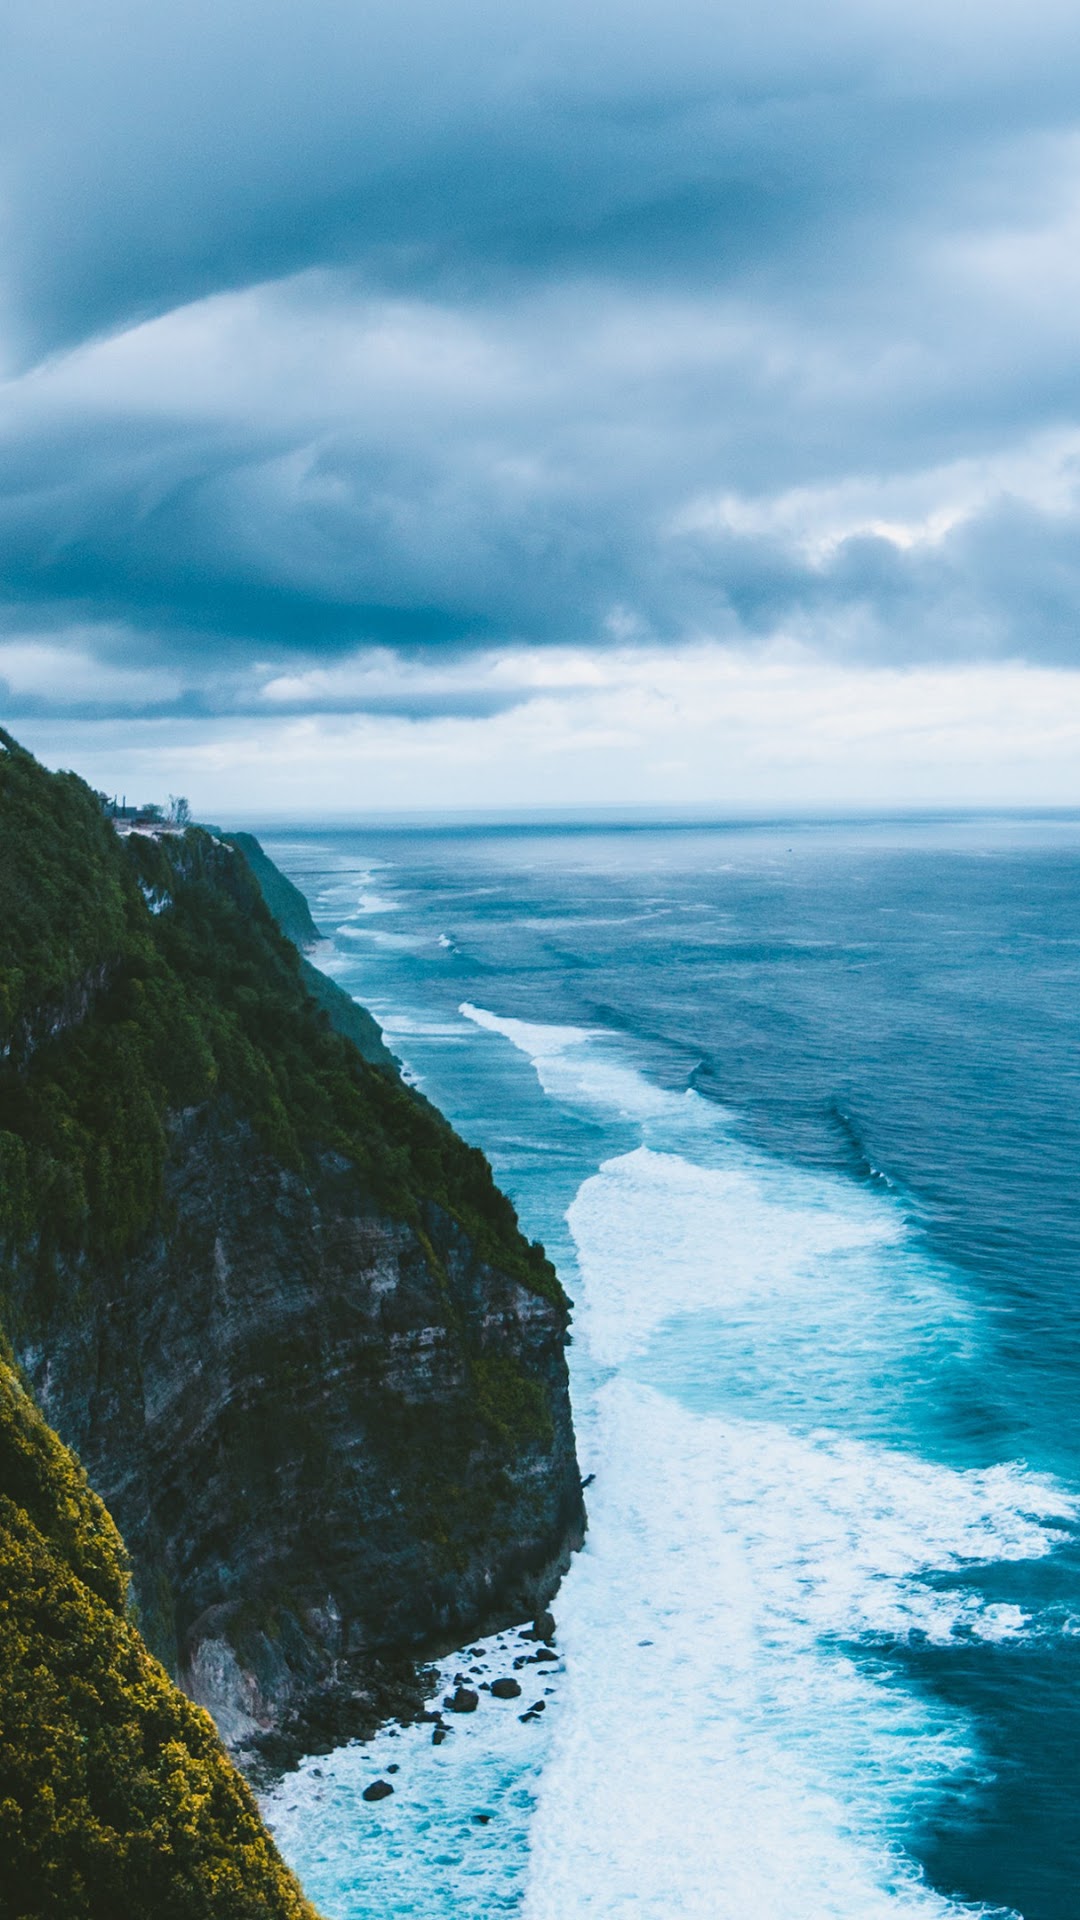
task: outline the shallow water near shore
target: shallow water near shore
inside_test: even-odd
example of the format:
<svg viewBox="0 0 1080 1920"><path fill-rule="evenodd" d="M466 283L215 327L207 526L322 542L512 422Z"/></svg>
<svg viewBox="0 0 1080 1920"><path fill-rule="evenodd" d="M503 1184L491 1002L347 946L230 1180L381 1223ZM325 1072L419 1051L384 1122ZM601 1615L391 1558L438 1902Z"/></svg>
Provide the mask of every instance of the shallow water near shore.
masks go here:
<svg viewBox="0 0 1080 1920"><path fill-rule="evenodd" d="M264 833L267 849L304 889L328 940L316 958L376 1013L413 1076L491 1159L530 1233L544 1238L576 1303L571 1368L582 1473L591 1474L589 1536L556 1601L559 1652L537 1720L489 1696L436 1747L423 1724L303 1765L267 1802L282 1847L329 1920L389 1914L727 1916L770 1920L1016 1912L1031 1920L1071 1920L1080 1825L1072 1791L1079 1729L1070 1691L1080 1643L1079 1221L1071 1186L1080 1139L1075 1048L1080 1004L1080 825L1058 820L655 831ZM511 1670L522 1645L511 1634L446 1662L446 1672ZM361 1790L391 1764L395 1794L372 1806Z"/></svg>
<svg viewBox="0 0 1080 1920"><path fill-rule="evenodd" d="M441 1714L446 1737L436 1745L430 1722L384 1728L369 1742L356 1742L330 1756L309 1759L263 1800L265 1812L279 1845L328 1913L473 1917L520 1910L528 1864L529 1825L563 1672L561 1661L534 1664L532 1644L511 1632L481 1639L443 1661L428 1708ZM472 1713L442 1711L459 1676L479 1699ZM513 1676L523 1688L517 1700L493 1699L484 1682ZM365 1803L364 1790L379 1780L393 1787L392 1796Z"/></svg>

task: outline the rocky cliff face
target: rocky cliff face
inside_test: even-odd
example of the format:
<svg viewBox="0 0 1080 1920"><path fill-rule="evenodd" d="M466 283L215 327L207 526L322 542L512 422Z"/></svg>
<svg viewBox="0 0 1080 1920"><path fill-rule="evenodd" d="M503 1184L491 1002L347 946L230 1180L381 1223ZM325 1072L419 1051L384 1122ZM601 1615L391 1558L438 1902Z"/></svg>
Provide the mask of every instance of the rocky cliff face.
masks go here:
<svg viewBox="0 0 1080 1920"><path fill-rule="evenodd" d="M79 1455L121 1529L132 1557L136 1603L147 1640L233 1743L281 1758L354 1732L409 1696L412 1662L485 1628L529 1616L546 1603L584 1527L564 1357L568 1305L541 1250L526 1244L484 1161L386 1067L363 1060L306 995L298 958L271 922L240 852L197 833L166 843L122 846L92 815L92 797L11 753L0 764L15 822L0 880L0 906L34 886L34 837L82 833L110 888L110 924L98 930L85 902L79 940L52 958L53 997L67 1024L33 1023L46 1037L0 1062L0 1169L11 1176L0 1215L4 1323L48 1418ZM20 953L7 953L6 983L10 1035L32 1017ZM63 888L33 927L47 952ZM78 981L104 966L103 985L80 998ZM68 845L54 850L56 871L72 869ZM28 830L26 794L38 809Z"/></svg>
<svg viewBox="0 0 1080 1920"><path fill-rule="evenodd" d="M161 1224L82 1306L20 1346L20 1358L47 1416L76 1449L129 1544L143 1631L192 1696L210 1708L228 1742L242 1746L275 1730L289 1746L315 1745L368 1722L402 1682L399 1657L451 1645L488 1625L528 1617L546 1604L580 1534L581 1500L566 1389L561 1310L484 1260L448 1213L432 1205L420 1230L362 1202L334 1154L300 1177L262 1150L249 1125L212 1107L173 1116Z"/></svg>

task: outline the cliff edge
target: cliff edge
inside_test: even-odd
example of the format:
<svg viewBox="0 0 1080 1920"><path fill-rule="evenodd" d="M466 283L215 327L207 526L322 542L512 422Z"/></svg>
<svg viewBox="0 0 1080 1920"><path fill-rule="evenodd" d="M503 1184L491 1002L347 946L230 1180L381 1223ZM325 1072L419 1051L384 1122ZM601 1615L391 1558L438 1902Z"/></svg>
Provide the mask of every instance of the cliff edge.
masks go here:
<svg viewBox="0 0 1080 1920"><path fill-rule="evenodd" d="M306 989L302 959L274 922L242 847L201 830L119 838L89 789L72 775L51 775L0 732L0 1317L25 1376L63 1440L75 1448L128 1543L139 1622L150 1646L194 1698L210 1708L230 1745L280 1761L362 1729L408 1694L416 1660L487 1628L531 1615L546 1603L584 1527L564 1354L569 1305L541 1248L526 1241L482 1154L467 1146L371 1043L367 1060Z"/></svg>

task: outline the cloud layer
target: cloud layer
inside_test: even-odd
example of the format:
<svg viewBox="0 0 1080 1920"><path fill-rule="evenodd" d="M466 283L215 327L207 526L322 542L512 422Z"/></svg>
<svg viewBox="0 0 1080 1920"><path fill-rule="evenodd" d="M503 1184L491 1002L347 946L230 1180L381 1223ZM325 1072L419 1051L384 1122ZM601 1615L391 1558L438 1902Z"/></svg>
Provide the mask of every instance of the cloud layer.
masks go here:
<svg viewBox="0 0 1080 1920"><path fill-rule="evenodd" d="M175 4L157 12L111 0L83 14L38 3L15 8L1 68L0 696L7 717L185 719L319 713L490 716L534 697L532 651L701 659L701 648L794 648L847 670L1001 661L1080 667L1080 413L1075 316L1080 275L1080 118L1073 99L1080 17L1064 5L913 5L838 0L823 17L783 1L762 11L700 3L492 4Z"/></svg>
<svg viewBox="0 0 1080 1920"><path fill-rule="evenodd" d="M205 819L332 818L371 812L601 809L615 802L641 809L774 814L784 810L1075 804L1080 742L1080 674L1015 665L890 668L840 665L779 645L751 652L721 647L543 654L472 660L438 674L440 686L421 717L407 717L360 695L337 711L144 719L139 725L99 718L79 726L80 770L99 787L141 800L182 790L192 796ZM63 761L72 729L55 715L25 725L27 741L49 762ZM517 675L516 698L480 709L454 696L507 685Z"/></svg>

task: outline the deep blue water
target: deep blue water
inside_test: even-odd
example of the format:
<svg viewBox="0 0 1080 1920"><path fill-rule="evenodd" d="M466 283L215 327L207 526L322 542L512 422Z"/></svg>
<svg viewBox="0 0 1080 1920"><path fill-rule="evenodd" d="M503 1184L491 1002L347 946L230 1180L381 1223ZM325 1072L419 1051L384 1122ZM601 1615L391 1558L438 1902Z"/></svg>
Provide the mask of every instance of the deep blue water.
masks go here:
<svg viewBox="0 0 1080 1920"><path fill-rule="evenodd" d="M488 1153L531 1233L544 1237L577 1303L572 1369L583 1469L594 1472L590 1535L557 1604L564 1658L538 1726L486 1711L435 1753L407 1729L288 1781L271 1808L283 1843L331 1920L379 1914L703 1915L787 1920L1004 1909L1034 1920L1075 1920L1080 1849L1080 1213L1075 1186L1080 1154L1080 821L1007 819L762 827L466 828L264 832L266 848L303 888L329 941L317 958L384 1022L392 1045L432 1098ZM396 1741L400 1790L376 1811L356 1797Z"/></svg>

